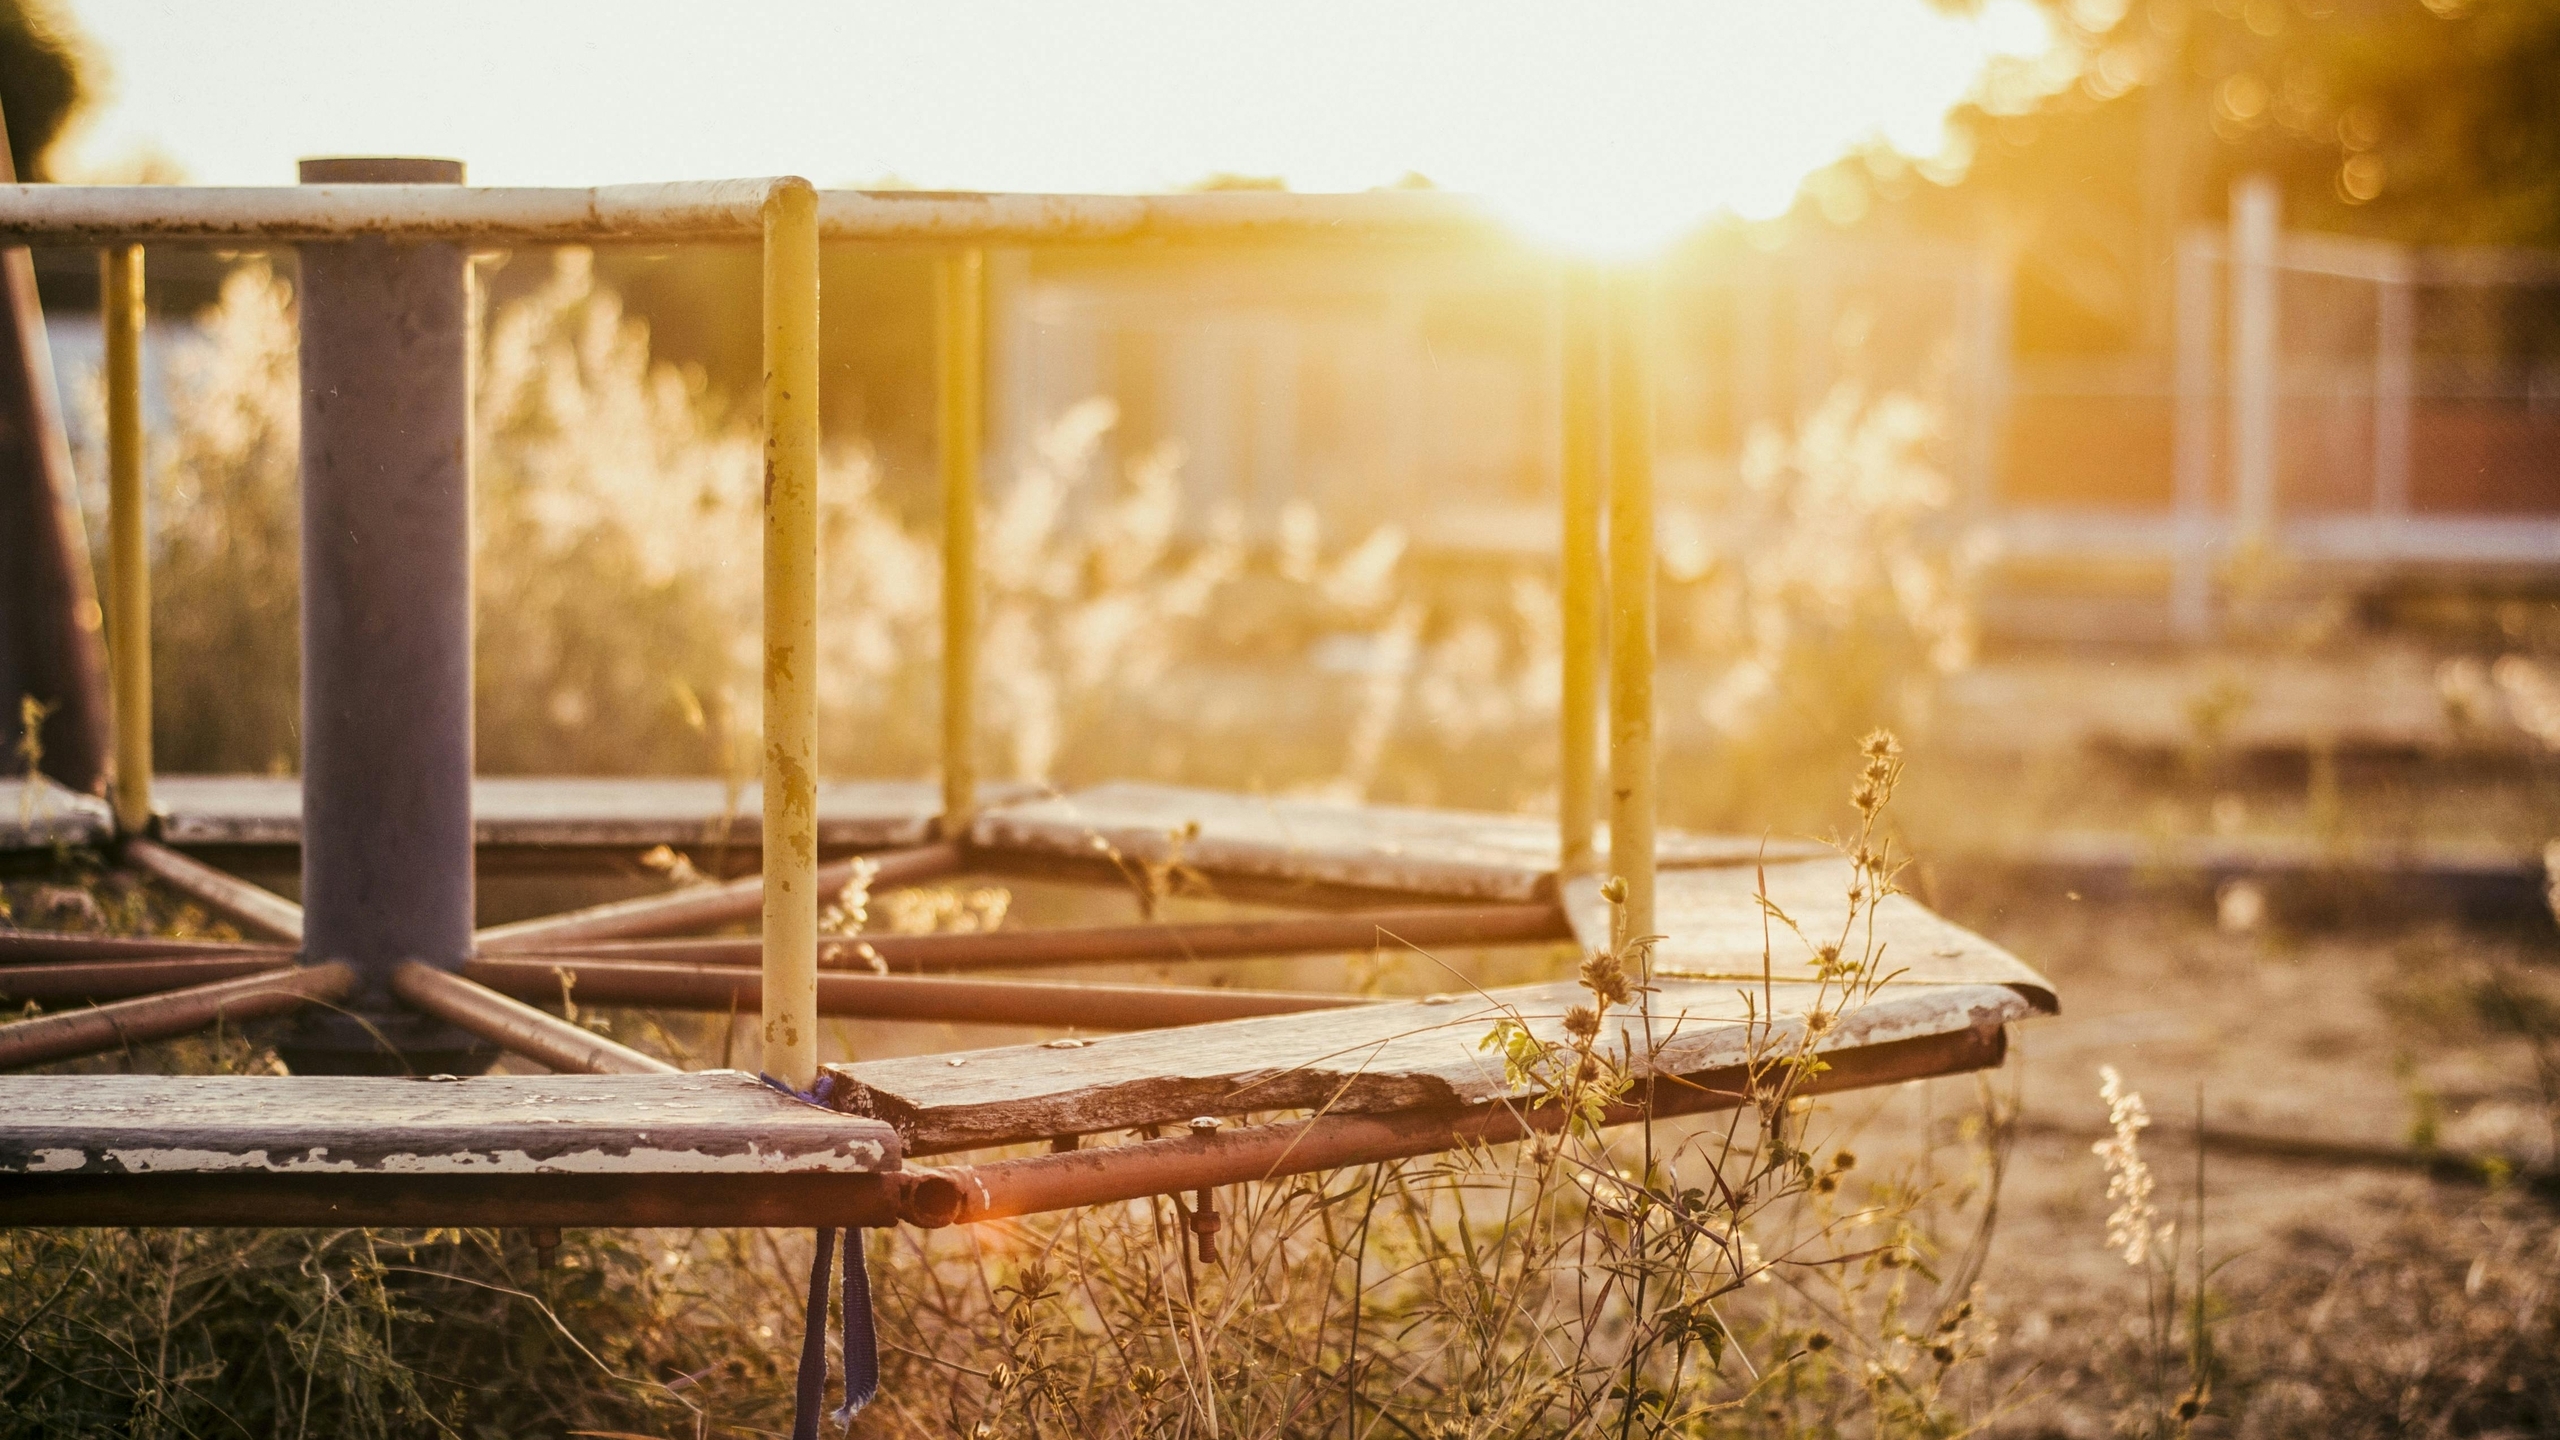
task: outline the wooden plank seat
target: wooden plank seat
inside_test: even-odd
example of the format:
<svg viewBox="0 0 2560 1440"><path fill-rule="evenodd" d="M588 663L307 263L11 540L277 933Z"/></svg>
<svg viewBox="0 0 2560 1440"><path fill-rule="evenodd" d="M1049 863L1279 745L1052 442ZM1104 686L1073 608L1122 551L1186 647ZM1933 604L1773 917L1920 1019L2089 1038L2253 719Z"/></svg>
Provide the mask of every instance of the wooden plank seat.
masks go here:
<svg viewBox="0 0 2560 1440"><path fill-rule="evenodd" d="M1469 1110L1520 1098L1504 1081L1501 1056L1480 1047L1498 1021L1515 1018L1541 1040L1562 1040L1566 1011L1591 997L1574 981L1465 992L1351 1010L1270 1016L1212 1025L835 1066L854 1086L851 1104L898 1127L912 1156L1256 1112L1308 1109L1340 1114ZM1649 1031L1634 1008L1612 1009L1601 1043L1641 1077L1696 1076L1732 1067L1823 1014L1817 1046L1827 1057L1923 1041L1991 1037L2009 1022L2059 1011L2051 984L2007 952L1897 896L1873 914L1885 981L1854 1003L1810 973L1809 946L1780 931L1765 978L1752 870L1693 871L1663 912L1672 932L1657 965ZM1770 869L1772 894L1786 896L1806 930L1838 929L1846 916L1844 863L1814 860ZM1946 1050L1978 1058L1982 1048Z"/></svg>
<svg viewBox="0 0 2560 1440"><path fill-rule="evenodd" d="M1117 782L993 810L978 817L969 840L985 856L1040 860L1087 869L1125 864L1163 866L1177 861L1214 879L1462 899L1512 901L1551 898L1560 847L1554 820L1535 816L1264 797L1140 782ZM1823 853L1819 847L1792 839L1718 836L1666 829L1659 835L1657 864L1664 869L1747 865L1759 859L1792 860Z"/></svg>
<svg viewBox="0 0 2560 1440"><path fill-rule="evenodd" d="M0 1224L730 1225L814 1224L842 1218L875 1189L854 1182L900 1168L901 1146L888 1125L798 1102L735 1070L688 1074L437 1077L0 1076Z"/></svg>
<svg viewBox="0 0 2560 1440"><path fill-rule="evenodd" d="M750 783L731 795L716 777L524 777L480 777L472 783L476 843L492 847L642 849L659 844L686 847L721 843L752 850L759 842L760 787ZM244 775L160 775L154 780L162 840L181 847L293 847L300 841L302 796L299 778ZM940 789L931 782L863 780L821 783L818 796L819 844L831 851L915 846L932 838L941 806ZM999 805L1039 793L1028 785L983 786L982 804Z"/></svg>

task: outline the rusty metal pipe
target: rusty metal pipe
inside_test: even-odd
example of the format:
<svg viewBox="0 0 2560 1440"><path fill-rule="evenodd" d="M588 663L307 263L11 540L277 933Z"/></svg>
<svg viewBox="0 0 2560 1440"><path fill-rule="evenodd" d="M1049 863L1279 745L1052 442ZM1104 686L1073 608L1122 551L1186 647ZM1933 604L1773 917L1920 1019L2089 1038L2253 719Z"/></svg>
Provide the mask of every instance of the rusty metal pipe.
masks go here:
<svg viewBox="0 0 2560 1440"><path fill-rule="evenodd" d="M980 967L1019 968L1100 963L1170 962L1364 951L1376 946L1514 945L1570 939L1570 930L1560 910L1548 903L1420 908L1266 920L914 935L831 936L821 943L822 964L834 967L865 965L875 956L892 970L935 971ZM716 939L632 941L560 948L580 958L750 965L757 959L757 941Z"/></svg>
<svg viewBox="0 0 2560 1440"><path fill-rule="evenodd" d="M630 1176L487 1173L475 1175L149 1172L124 1175L11 1175L0 1186L0 1225L69 1227L150 1226L275 1228L288 1226L717 1228L846 1226L883 1227L896 1224L914 1180L906 1173L864 1174L793 1173L744 1177L718 1174Z"/></svg>
<svg viewBox="0 0 2560 1440"><path fill-rule="evenodd" d="M818 1010L821 1015L886 1020L943 1021L1103 1030L1151 1029L1368 1004L1349 996L1268 991L1127 985L1043 983L823 971L818 977ZM526 1000L557 998L567 976L574 998L583 1003L751 1012L761 1001L761 974L747 966L511 957L476 959L462 975L502 994ZM10 993L0 970L0 995Z"/></svg>
<svg viewBox="0 0 2560 1440"><path fill-rule="evenodd" d="M484 928L476 936L478 952L483 955L529 952L588 942L679 935L758 919L762 906L762 877L753 876L733 882L697 887ZM965 859L957 844L934 844L830 863L817 871L817 886L822 897L842 890L862 863L874 866L874 893L949 875L961 869Z"/></svg>
<svg viewBox="0 0 2560 1440"><path fill-rule="evenodd" d="M78 961L0 967L0 1000L54 1004L126 999L289 968L293 964L290 954L235 953L231 954L126 960Z"/></svg>
<svg viewBox="0 0 2560 1440"><path fill-rule="evenodd" d="M1375 1163L1471 1146L1509 1143L1563 1128L1564 1111L1493 1104L1471 1110L1328 1117L918 1172L899 1197L902 1220L929 1229ZM1915 1039L1827 1054L1830 1069L1799 1087L1799 1093L1823 1093L1996 1067L2005 1054L2005 1031L1996 1028ZM1658 1118L1736 1108L1748 1097L1748 1079L1738 1067L1657 1083L1650 1114ZM1645 1109L1621 1103L1605 1112L1604 1124L1619 1125L1643 1119Z"/></svg>
<svg viewBox="0 0 2560 1440"><path fill-rule="evenodd" d="M0 1069L42 1064L183 1035L215 1023L239 1021L287 1012L311 1001L339 1001L351 991L355 978L347 967L334 963L272 972L0 1025Z"/></svg>
<svg viewBox="0 0 2560 1440"><path fill-rule="evenodd" d="M417 962L407 962L396 968L391 977L391 991L410 1005L510 1052L565 1073L616 1074L676 1073L674 1066L499 993L462 976Z"/></svg>
<svg viewBox="0 0 2560 1440"><path fill-rule="evenodd" d="M303 938L303 915L301 907L269 890L248 883L158 843L137 837L125 840L120 851L124 863L148 875L258 937L300 944Z"/></svg>
<svg viewBox="0 0 2560 1440"><path fill-rule="evenodd" d="M42 931L0 931L0 963L73 962L199 956L257 955L290 958L297 952L289 945L177 939L142 936L114 936Z"/></svg>

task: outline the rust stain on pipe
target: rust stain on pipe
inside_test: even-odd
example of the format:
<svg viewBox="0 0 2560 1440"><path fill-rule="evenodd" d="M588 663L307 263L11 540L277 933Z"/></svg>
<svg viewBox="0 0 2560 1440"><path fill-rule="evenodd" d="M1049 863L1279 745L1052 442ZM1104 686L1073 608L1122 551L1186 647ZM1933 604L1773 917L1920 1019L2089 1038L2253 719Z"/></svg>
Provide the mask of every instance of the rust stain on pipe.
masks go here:
<svg viewBox="0 0 2560 1440"><path fill-rule="evenodd" d="M183 1035L221 1021L227 1023L281 1013L312 1001L337 1001L353 988L353 974L343 965L332 963L261 974L0 1025L0 1069L41 1064Z"/></svg>
<svg viewBox="0 0 2560 1440"><path fill-rule="evenodd" d="M1126 985L1041 983L825 971L818 978L818 1012L832 1016L895 1020L926 1020L1107 1030L1152 1029L1368 1004L1348 996L1268 991ZM523 1000L557 997L566 972L581 1002L705 1010L753 1009L761 1000L761 976L745 966L507 957L479 959L464 967L464 977Z"/></svg>

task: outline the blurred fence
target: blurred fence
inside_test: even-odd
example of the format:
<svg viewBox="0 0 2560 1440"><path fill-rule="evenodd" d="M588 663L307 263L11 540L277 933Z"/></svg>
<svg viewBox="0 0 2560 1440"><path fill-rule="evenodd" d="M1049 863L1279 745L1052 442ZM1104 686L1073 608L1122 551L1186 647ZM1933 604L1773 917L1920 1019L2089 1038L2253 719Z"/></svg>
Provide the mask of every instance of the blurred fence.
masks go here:
<svg viewBox="0 0 2560 1440"><path fill-rule="evenodd" d="M2244 181L2227 232L2192 231L2181 239L2177 259L2176 347L2166 376L2140 362L2027 368L2016 385L1995 522L2013 555L2167 561L2170 623L2182 635L2209 633L2228 606L2223 578L2237 558L2257 551L2330 588L2419 573L2465 578L2560 575L2560 255L2503 249L2428 249L2281 230L2271 189Z"/></svg>
<svg viewBox="0 0 2560 1440"><path fill-rule="evenodd" d="M2009 269L1989 252L1945 243L1832 237L1692 254L1664 272L1660 474L1666 503L1711 537L1755 428L1791 426L1844 386L1919 395L1940 419L1927 456L1951 481L1953 519L1991 533L2010 560L2054 579L2101 571L2138 577L2130 619L2027 597L2027 628L2209 632L2233 606L2233 575L2284 572L2295 591L2367 586L2407 575L2560 577L2560 253L2406 248L2282 230L2271 189L2244 181L2227 230L2186 234L2176 256L2175 338L2166 354L2015 354ZM1020 427L1093 394L1119 401L1124 450L1178 444L1192 492L1263 530L1301 501L1340 527L1403 523L1424 548L1539 553L1552 544L1554 344L1551 282L1523 261L1410 257L1372 265L1282 257L1191 274L1151 265L1051 274L1019 261L996 347L1003 410Z"/></svg>

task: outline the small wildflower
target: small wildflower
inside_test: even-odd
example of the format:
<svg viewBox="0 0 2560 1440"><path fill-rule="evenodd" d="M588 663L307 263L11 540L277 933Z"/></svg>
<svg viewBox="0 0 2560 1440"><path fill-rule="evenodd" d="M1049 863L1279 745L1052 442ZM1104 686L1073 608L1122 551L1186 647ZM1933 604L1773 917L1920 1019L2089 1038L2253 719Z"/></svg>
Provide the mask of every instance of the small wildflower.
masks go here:
<svg viewBox="0 0 2560 1440"><path fill-rule="evenodd" d="M1600 888L1601 898L1610 905L1620 905L1625 903L1627 896L1627 886L1624 878L1614 875L1605 880Z"/></svg>

